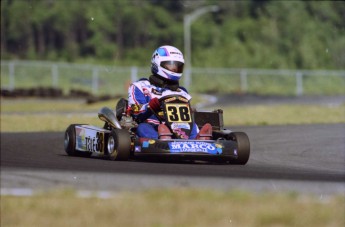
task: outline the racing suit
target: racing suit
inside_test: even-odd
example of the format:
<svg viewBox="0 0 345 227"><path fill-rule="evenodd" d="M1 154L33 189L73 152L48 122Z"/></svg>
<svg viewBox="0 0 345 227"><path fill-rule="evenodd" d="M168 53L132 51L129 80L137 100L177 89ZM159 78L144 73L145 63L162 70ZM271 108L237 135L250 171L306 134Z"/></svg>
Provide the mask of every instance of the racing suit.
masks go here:
<svg viewBox="0 0 345 227"><path fill-rule="evenodd" d="M138 137L143 137L147 138L158 139L158 126L160 122L156 116L152 112L148 107L148 103L149 103L151 99L155 98L159 99L168 95L179 95L189 100L192 98L185 89L181 87L175 91L165 88L158 87L150 83L149 80L144 78L137 81L131 84L128 90L128 104L132 111L132 115L135 120L139 123L137 130ZM199 131L199 130L196 124L194 124L189 139L195 139Z"/></svg>

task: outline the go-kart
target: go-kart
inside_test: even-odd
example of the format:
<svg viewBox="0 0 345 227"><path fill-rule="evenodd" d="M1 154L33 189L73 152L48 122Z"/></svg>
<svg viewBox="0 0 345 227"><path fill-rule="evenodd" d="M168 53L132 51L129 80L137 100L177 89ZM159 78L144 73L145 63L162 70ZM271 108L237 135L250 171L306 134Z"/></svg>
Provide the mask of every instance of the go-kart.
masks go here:
<svg viewBox="0 0 345 227"><path fill-rule="evenodd" d="M136 131L138 124L131 116L130 108L126 99L120 99L117 104L114 111L107 107L103 107L98 114L99 119L105 122L103 128L98 127L85 124L72 124L66 130L64 140L64 147L67 154L73 156L90 156L94 154L105 156L112 160L121 161L132 159L140 159L144 158L153 159L184 160L196 160L245 165L249 159L250 153L250 145L248 136L243 132L233 132L223 128L223 111L220 109L209 112L201 112L192 109L189 101L182 96L174 95L170 95L159 99L162 110L155 114L161 122L164 122L172 132L172 139L162 139L140 138L136 135ZM185 139L190 135L194 122L199 128L209 122L212 126L212 138L207 140Z"/></svg>

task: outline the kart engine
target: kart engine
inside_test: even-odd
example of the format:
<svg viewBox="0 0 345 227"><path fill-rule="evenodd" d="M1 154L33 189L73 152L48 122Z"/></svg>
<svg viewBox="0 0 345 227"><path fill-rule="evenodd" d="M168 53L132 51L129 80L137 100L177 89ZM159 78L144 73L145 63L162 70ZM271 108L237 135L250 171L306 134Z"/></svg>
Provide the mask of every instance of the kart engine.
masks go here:
<svg viewBox="0 0 345 227"><path fill-rule="evenodd" d="M133 128L138 126L137 121L136 123L130 115L123 115L121 118L120 123L121 127L125 129L128 129Z"/></svg>

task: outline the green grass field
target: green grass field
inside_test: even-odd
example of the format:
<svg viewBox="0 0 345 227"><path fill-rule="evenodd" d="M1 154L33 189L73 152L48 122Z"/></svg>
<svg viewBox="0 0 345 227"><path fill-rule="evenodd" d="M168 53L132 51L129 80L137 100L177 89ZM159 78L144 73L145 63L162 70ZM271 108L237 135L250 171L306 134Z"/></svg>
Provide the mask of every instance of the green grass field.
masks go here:
<svg viewBox="0 0 345 227"><path fill-rule="evenodd" d="M104 106L114 108L117 101L116 99L89 105L83 100L65 100L43 99L36 99L32 98L26 99L7 99L1 98L1 132L17 132L21 131L25 132L36 131L64 131L69 124L78 123L85 123L100 126L104 125L97 117L98 110ZM297 124L345 123L345 105L334 106L320 105L290 105L282 104L280 105L263 105L241 106L229 106L221 107L224 111L224 125L228 126L249 125L274 125ZM194 100L196 102L200 101L200 97L196 96Z"/></svg>
<svg viewBox="0 0 345 227"><path fill-rule="evenodd" d="M79 196L73 191L65 191L44 193L31 197L24 197L2 196L1 201L1 226L15 227L24 226L117 226L187 226L260 226L264 227L271 226L292 226L300 227L310 226L319 227L345 226L344 209L344 196L328 196L324 198L313 195L299 195L295 193L267 193L255 194L237 191L218 191L177 188L173 189L153 190L138 192L125 192L113 194L110 198L104 199L93 196L85 198Z"/></svg>

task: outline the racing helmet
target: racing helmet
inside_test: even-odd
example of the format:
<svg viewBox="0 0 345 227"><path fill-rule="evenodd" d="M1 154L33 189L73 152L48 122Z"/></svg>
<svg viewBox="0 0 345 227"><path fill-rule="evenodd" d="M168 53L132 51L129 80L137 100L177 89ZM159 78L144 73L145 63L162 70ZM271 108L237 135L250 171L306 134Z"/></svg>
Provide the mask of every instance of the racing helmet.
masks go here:
<svg viewBox="0 0 345 227"><path fill-rule="evenodd" d="M184 58L182 52L178 49L175 47L166 45L160 47L155 50L152 56L151 63L151 72L155 75L157 75L165 80L173 82L178 82L178 81L181 77L183 72L184 62Z"/></svg>

